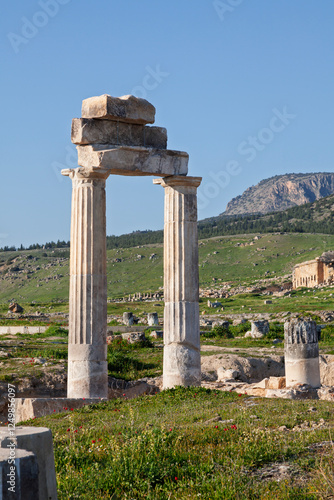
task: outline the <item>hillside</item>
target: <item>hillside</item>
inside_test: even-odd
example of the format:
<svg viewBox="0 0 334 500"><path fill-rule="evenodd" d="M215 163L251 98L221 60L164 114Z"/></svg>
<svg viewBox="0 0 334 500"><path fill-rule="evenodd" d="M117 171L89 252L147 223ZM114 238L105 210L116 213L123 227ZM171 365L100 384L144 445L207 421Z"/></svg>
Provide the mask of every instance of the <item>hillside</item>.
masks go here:
<svg viewBox="0 0 334 500"><path fill-rule="evenodd" d="M298 206L318 200L334 193L334 173L311 173L309 174L288 174L275 176L261 181L261 182L245 190L243 194L234 198L228 203L225 211L222 215L228 216L246 214L265 214L271 212L281 211L291 207Z"/></svg>
<svg viewBox="0 0 334 500"><path fill-rule="evenodd" d="M199 242L199 270L201 287L212 287L214 278L218 281L233 281L237 283L251 283L264 277L284 276L290 273L295 264L314 258L325 251L334 249L334 235L303 234L275 234L240 235L205 239ZM51 251L40 250L0 252L0 302L4 303L13 300L20 302L49 302L55 300L68 300L69 280L69 249L49 250ZM136 292L158 292L163 284L163 248L161 243L133 248L107 250L107 278L109 298L123 297Z"/></svg>

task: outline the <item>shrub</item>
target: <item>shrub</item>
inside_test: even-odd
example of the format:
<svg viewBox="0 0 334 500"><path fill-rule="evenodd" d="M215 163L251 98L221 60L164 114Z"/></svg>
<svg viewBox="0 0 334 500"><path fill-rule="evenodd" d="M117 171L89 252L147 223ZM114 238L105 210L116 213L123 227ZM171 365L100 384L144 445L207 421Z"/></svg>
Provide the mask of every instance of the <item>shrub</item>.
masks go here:
<svg viewBox="0 0 334 500"><path fill-rule="evenodd" d="M222 326L216 326L209 331L202 334L203 338L216 338L227 339L234 338L234 336L230 329Z"/></svg>
<svg viewBox="0 0 334 500"><path fill-rule="evenodd" d="M269 323L269 331L267 335L266 334L267 339L276 339L276 338L280 339L284 339L284 325L279 323L280 322L272 322L274 323Z"/></svg>

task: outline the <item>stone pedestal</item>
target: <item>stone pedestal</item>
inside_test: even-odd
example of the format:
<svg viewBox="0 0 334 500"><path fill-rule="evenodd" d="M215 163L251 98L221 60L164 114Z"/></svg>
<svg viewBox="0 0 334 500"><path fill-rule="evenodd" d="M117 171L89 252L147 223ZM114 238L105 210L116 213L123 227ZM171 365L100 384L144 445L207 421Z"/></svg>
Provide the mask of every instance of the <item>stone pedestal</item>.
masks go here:
<svg viewBox="0 0 334 500"><path fill-rule="evenodd" d="M162 185L165 190L164 254L164 297L165 301L164 322L164 343L163 384L164 388L169 388L179 385L183 386L200 385L201 381L200 358L199 301L198 252L197 211L197 189L202 179L197 177L173 176L162 179L155 179L153 183Z"/></svg>
<svg viewBox="0 0 334 500"><path fill-rule="evenodd" d="M307 384L314 388L318 388L321 384L320 379L318 336L316 323L313 321L297 321L286 322L284 326L285 340L285 363L286 387L290 387L297 384Z"/></svg>
<svg viewBox="0 0 334 500"><path fill-rule="evenodd" d="M105 181L109 174L100 169L85 171L82 167L74 170L62 171L63 175L69 175L72 179L73 188L72 195L70 282L70 298L68 366L68 398L103 398L108 396L106 329L107 325L107 291L106 268L106 214Z"/></svg>

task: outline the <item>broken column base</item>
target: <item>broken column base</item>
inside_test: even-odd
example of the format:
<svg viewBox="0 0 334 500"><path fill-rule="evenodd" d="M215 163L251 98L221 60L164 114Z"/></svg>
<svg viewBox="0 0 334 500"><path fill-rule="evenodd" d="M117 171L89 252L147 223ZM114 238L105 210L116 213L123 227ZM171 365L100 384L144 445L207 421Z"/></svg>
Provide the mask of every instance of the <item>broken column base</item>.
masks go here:
<svg viewBox="0 0 334 500"><path fill-rule="evenodd" d="M187 345L181 344L169 344L164 347L163 385L164 389L172 388L178 386L201 386L200 354L200 351Z"/></svg>

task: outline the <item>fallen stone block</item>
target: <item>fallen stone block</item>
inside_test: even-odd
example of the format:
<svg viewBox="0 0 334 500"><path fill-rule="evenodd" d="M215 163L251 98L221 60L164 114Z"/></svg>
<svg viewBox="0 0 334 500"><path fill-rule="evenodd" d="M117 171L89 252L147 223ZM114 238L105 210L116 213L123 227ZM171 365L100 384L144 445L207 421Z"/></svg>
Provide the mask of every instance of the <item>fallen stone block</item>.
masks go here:
<svg viewBox="0 0 334 500"><path fill-rule="evenodd" d="M284 389L286 386L286 382L285 377L269 377L269 379L266 379L266 384L265 388L268 389Z"/></svg>
<svg viewBox="0 0 334 500"><path fill-rule="evenodd" d="M16 407L15 416L16 422L20 422L35 418L36 418L51 414L55 414L71 410L72 409L77 409L90 404L95 404L103 401L103 399L95 398L88 399L68 398L15 398Z"/></svg>
<svg viewBox="0 0 334 500"><path fill-rule="evenodd" d="M127 95L120 97L115 97L105 94L100 96L96 96L83 100L82 105L82 118L97 118L143 124L154 123L155 117L155 107L145 99L139 98L132 95Z"/></svg>
<svg viewBox="0 0 334 500"><path fill-rule="evenodd" d="M33 453L37 457L38 469L39 470L38 481L39 497L34 497L40 499L57 500L57 488L55 468L53 446L52 434L50 429L43 427L26 427L16 426L15 433L16 447L21 450L26 450ZM8 428L0 429L0 448L7 448L13 441Z"/></svg>
<svg viewBox="0 0 334 500"><path fill-rule="evenodd" d="M41 498L39 494L39 470L36 455L30 451L14 448L0 449L0 498L3 500L38 500Z"/></svg>

